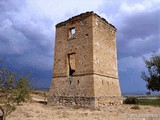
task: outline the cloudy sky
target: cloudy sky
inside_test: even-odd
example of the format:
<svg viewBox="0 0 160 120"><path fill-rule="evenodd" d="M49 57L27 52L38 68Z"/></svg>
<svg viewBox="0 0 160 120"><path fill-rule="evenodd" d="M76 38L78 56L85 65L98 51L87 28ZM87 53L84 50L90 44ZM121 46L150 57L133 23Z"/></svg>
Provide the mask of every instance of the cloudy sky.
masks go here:
<svg viewBox="0 0 160 120"><path fill-rule="evenodd" d="M53 54L55 35L55 25L75 15L88 11L93 11L103 17L108 21L118 28L117 35L118 63L119 69L119 77L121 89L122 93L129 93L146 92L145 83L140 77L141 71L145 70L145 65L142 59L143 55L148 58L154 51L160 51L160 0L86 0L19 0L0 0L0 57L3 61L2 65L11 68L16 71L21 73L32 72L31 78L34 80L34 84L38 87L49 87L51 81L51 77L53 66Z"/></svg>

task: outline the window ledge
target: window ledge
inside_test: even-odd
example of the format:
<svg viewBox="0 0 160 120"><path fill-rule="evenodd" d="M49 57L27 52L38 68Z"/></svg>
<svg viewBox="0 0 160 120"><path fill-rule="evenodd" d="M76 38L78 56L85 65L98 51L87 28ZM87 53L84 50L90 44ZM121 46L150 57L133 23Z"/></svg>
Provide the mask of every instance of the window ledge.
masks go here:
<svg viewBox="0 0 160 120"><path fill-rule="evenodd" d="M77 38L76 37L69 37L68 40L72 40Z"/></svg>

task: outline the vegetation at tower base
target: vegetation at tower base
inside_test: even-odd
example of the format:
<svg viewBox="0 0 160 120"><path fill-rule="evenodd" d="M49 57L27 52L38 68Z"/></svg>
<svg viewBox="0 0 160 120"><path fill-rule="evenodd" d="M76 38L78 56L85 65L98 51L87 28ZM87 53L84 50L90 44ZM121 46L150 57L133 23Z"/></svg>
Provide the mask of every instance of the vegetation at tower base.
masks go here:
<svg viewBox="0 0 160 120"><path fill-rule="evenodd" d="M30 74L26 75L27 76L19 75L18 75L14 72L13 71L6 68L2 68L0 71L0 108L2 115L3 116L0 116L2 120L5 120L8 115L16 109L16 105L19 105L19 103L27 101L30 97L30 80L28 80Z"/></svg>
<svg viewBox="0 0 160 120"><path fill-rule="evenodd" d="M148 90L155 91L160 91L160 54L156 53L153 53L150 59L143 58L146 65L147 71L149 72L145 73L147 72L142 72L142 79L146 81L146 86Z"/></svg>
<svg viewBox="0 0 160 120"><path fill-rule="evenodd" d="M138 98L132 97L128 97L124 100L124 104L138 104Z"/></svg>

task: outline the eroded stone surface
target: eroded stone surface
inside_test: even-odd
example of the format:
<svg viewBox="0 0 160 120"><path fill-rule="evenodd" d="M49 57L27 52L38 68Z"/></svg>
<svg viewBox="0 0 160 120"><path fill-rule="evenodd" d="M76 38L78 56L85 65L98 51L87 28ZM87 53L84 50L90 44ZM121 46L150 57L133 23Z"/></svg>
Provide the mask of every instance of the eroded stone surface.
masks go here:
<svg viewBox="0 0 160 120"><path fill-rule="evenodd" d="M121 102L121 95L119 83L118 78L117 57L116 42L116 28L105 20L105 19L92 12L87 12L71 18L63 22L56 25L56 35L54 55L54 68L52 81L50 89L50 96L48 99L50 104L58 104L70 106L75 104L82 107L102 107L107 105L120 104Z"/></svg>

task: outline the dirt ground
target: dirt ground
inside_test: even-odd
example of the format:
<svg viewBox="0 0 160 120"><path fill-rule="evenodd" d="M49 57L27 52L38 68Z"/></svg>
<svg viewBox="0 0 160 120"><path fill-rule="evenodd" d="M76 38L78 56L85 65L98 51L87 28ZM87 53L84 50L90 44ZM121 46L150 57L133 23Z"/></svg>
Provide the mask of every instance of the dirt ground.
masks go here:
<svg viewBox="0 0 160 120"><path fill-rule="evenodd" d="M106 107L108 108L95 110L90 109L76 108L72 108L56 106L51 106L43 104L38 102L41 98L36 99L35 97L34 100L34 101L30 103L24 103L16 108L16 111L15 111L8 116L7 120L160 120L160 107L149 106L145 106L139 105L140 109L131 109L132 106L135 106L133 105L128 105L110 106Z"/></svg>

